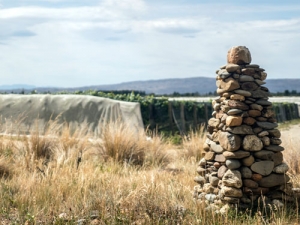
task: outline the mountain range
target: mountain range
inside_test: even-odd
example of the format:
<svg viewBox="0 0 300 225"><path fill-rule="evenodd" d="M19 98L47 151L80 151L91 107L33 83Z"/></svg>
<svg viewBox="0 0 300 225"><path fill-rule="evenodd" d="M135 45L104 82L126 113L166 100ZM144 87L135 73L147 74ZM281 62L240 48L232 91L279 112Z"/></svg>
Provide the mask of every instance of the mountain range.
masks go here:
<svg viewBox="0 0 300 225"><path fill-rule="evenodd" d="M71 88L55 87L36 87L32 85L24 85L20 84L16 85L4 86L0 86L0 91L8 93L20 93L22 92L29 93L33 90L35 90L39 93L44 93L49 92L53 93L63 91L73 92L73 91L96 90L105 91L122 90L126 90L145 91L147 94L152 93L163 95L164 94L171 94L175 92L180 93L193 93L197 92L200 94L204 94L213 93L216 89L216 85L215 78L203 77L193 77L189 78L184 78L162 79L156 80L138 81L126 82L117 84L103 85L99 85L76 87ZM286 90L300 92L300 79L267 79L265 86L269 89L271 93L283 92Z"/></svg>

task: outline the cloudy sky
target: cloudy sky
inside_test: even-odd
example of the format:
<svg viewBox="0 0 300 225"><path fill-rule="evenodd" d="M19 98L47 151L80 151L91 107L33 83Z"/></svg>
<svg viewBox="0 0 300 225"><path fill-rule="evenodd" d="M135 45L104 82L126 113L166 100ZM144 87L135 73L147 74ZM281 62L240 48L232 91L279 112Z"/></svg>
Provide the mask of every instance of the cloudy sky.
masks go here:
<svg viewBox="0 0 300 225"><path fill-rule="evenodd" d="M227 50L232 46L241 45L247 46L250 50L252 55L252 62L257 64L266 69L269 79L282 78L300 78L299 66L300 62L300 0L268 0L238 0L226 1L204 0L0 0L0 69L1 85L16 84L29 84L39 86L75 87L89 85L109 84L139 80L193 77L201 76L210 77L215 77L215 70L226 63Z"/></svg>

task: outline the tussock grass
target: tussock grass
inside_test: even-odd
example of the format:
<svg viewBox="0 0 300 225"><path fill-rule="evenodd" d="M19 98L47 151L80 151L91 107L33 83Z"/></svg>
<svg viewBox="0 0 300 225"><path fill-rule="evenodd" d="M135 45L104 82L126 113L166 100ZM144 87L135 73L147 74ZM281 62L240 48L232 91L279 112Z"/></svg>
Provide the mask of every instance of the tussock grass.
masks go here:
<svg viewBox="0 0 300 225"><path fill-rule="evenodd" d="M225 214L216 214L216 208L207 209L193 198L192 192L195 185L193 179L196 174L197 161L203 144L203 128L189 134L189 139L184 140L182 146L174 146L158 135L152 135L151 140L146 133L138 133L121 124L111 123L104 129L100 139L91 140L87 132L81 131L69 132L67 127L59 131L56 126L49 126L47 131L43 136L35 131L28 137L0 137L0 221L4 224L77 224L78 219L84 219L86 224L94 223L103 224L285 224L298 223L297 213L298 207L290 208L266 210L262 208L251 211L240 211L232 209Z"/></svg>

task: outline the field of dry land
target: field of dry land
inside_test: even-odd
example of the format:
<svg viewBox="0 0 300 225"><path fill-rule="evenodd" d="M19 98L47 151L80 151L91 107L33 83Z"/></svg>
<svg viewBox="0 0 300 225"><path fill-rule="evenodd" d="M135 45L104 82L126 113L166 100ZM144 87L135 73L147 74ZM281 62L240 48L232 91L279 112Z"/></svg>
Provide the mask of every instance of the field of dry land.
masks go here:
<svg viewBox="0 0 300 225"><path fill-rule="evenodd" d="M145 133L138 134L119 124L109 124L99 140L91 140L84 130L71 135L68 129L61 131L59 137L55 137L58 133L55 124L49 126L47 133L43 136L33 131L30 136L1 136L0 149L0 173L1 177L0 190L0 224L153 224L296 224L300 222L298 216L299 208L297 204L287 204L282 208L271 208L267 205L243 211L232 208L224 212L206 207L193 199L193 189L196 184L193 179L196 175L196 167L201 155L202 146L205 138L202 126L198 131L190 133L188 138L183 139L181 144L177 145L171 144L173 140L155 135L150 140ZM285 161L289 164L292 181L295 187L300 187L299 165L298 160L300 156L300 119L291 123L281 125Z"/></svg>

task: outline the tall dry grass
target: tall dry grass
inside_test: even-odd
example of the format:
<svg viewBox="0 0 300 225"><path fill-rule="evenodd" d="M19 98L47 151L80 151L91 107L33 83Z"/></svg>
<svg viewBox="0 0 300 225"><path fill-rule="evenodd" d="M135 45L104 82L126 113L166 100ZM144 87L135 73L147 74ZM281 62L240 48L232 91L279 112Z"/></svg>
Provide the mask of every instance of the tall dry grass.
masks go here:
<svg viewBox="0 0 300 225"><path fill-rule="evenodd" d="M193 179L196 174L197 154L201 153L201 148L204 138L202 130L191 132L189 139L184 140L181 148L172 145L161 137L155 134L150 140L145 133L136 133L123 125L112 123L106 127L100 139L92 140L87 133L79 131L70 133L67 128L55 134L57 130L55 125L42 136L36 131L32 131L32 136L0 136L0 181L0 221L4 224L78 224L79 219L86 224L149 224L284 224L297 222L295 209L287 209L268 212L263 209L241 212L234 209L229 210L227 214L215 213L219 209L205 207L194 200L192 194L195 184Z"/></svg>

